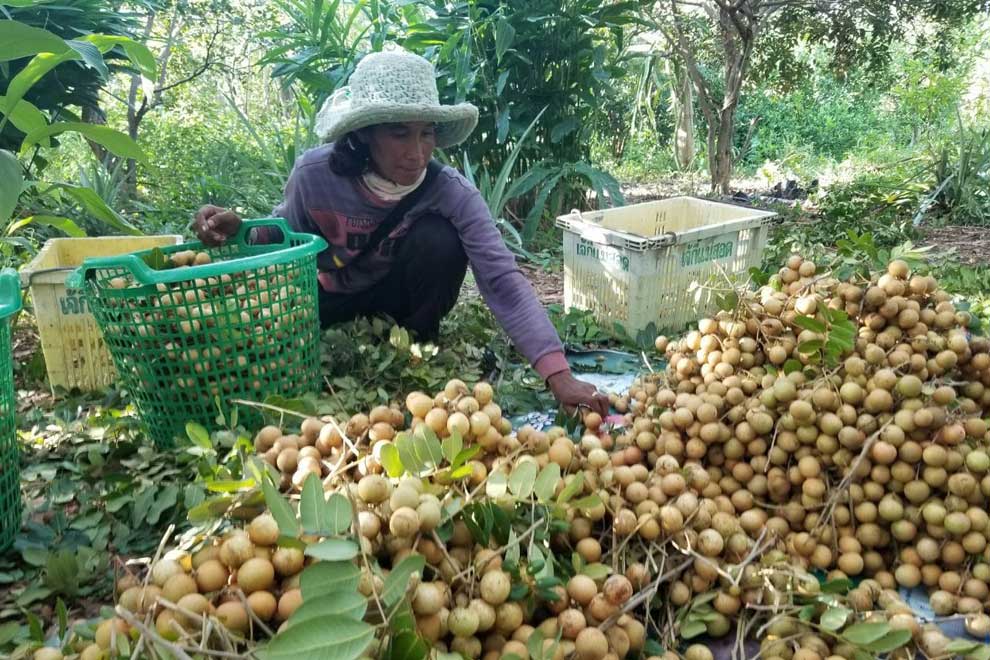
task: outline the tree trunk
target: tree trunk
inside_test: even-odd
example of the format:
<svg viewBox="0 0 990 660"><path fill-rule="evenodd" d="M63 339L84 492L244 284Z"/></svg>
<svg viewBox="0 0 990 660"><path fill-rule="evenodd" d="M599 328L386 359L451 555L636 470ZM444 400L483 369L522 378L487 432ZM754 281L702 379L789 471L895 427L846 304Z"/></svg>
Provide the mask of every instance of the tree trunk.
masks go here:
<svg viewBox="0 0 990 660"><path fill-rule="evenodd" d="M91 107L87 106L82 108L82 113L81 120L85 123L100 125L106 125L107 121L105 112L99 107ZM96 142L87 139L86 141L92 152L96 157L98 161L103 162L108 153L106 148Z"/></svg>
<svg viewBox="0 0 990 660"><path fill-rule="evenodd" d="M724 108L719 113L715 154L712 160L713 166L711 170L712 182L712 188L723 195L731 195L731 179L733 168L733 154L735 105L729 108Z"/></svg>
<svg viewBox="0 0 990 660"><path fill-rule="evenodd" d="M742 86L756 37L758 25L755 15L744 12L733 13L723 6L718 14L725 58L724 93L722 104L718 112L718 130L716 150L712 172L712 188L724 195L730 194L733 159L735 116L738 106Z"/></svg>
<svg viewBox="0 0 990 660"><path fill-rule="evenodd" d="M679 169L686 170L692 166L695 154L694 115L694 102L692 85L689 77L683 72L680 76L676 77L672 88L675 104L675 131L674 154L675 161Z"/></svg>

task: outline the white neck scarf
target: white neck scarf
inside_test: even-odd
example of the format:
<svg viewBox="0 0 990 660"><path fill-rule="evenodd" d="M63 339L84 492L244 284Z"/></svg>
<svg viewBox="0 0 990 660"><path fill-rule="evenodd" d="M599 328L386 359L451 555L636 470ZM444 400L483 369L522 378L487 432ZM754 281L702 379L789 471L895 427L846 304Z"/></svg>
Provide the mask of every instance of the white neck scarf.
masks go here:
<svg viewBox="0 0 990 660"><path fill-rule="evenodd" d="M383 177L371 170L362 175L363 182L374 195L383 200L388 201L398 201L418 187L425 180L426 168L412 185L403 185L395 183Z"/></svg>

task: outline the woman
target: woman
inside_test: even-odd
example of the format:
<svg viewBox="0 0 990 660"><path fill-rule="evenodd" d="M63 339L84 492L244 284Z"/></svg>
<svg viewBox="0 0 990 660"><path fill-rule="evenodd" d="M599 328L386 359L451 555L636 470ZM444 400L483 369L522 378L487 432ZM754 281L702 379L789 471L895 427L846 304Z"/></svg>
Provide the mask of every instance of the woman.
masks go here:
<svg viewBox="0 0 990 660"><path fill-rule="evenodd" d="M567 407L585 406L605 416L609 401L591 385L575 378L569 370L558 335L504 242L480 193L459 173L432 160L433 149L451 147L466 139L478 122L478 109L470 104L440 105L433 66L426 60L403 50L370 54L359 62L346 87L333 95L322 108L317 119L317 132L327 144L308 151L298 160L286 184L284 199L272 214L286 219L294 229L324 236L330 247L318 256L320 323L325 326L366 314L385 313L426 341L437 338L441 319L453 308L469 262L481 293L509 337L547 383L557 400ZM205 205L196 215L192 228L203 242L216 246L236 232L242 220L232 211Z"/></svg>

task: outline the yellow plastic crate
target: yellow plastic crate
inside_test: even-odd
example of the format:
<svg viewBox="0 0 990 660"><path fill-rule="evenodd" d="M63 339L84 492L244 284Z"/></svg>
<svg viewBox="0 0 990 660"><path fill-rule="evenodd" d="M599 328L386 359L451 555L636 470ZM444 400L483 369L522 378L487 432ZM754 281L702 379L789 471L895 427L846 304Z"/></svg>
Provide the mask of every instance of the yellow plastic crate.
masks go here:
<svg viewBox="0 0 990 660"><path fill-rule="evenodd" d="M715 309L714 295L702 287L691 287L694 283L705 285L720 273L743 275L752 267L760 265L768 234L768 226L777 214L761 210L689 197L676 197L595 212L573 212L557 218L557 226L564 228L564 306L592 311L600 322L618 322L634 336L652 322L658 330L676 332Z"/></svg>
<svg viewBox="0 0 990 660"><path fill-rule="evenodd" d="M89 391L103 389L114 382L116 373L99 328L93 316L86 308L85 299L81 292L66 290L65 279L89 257L111 256L182 243L182 237L177 235L157 235L141 237L124 237L60 238L50 239L32 261L20 271L22 286L29 287L51 387Z"/></svg>

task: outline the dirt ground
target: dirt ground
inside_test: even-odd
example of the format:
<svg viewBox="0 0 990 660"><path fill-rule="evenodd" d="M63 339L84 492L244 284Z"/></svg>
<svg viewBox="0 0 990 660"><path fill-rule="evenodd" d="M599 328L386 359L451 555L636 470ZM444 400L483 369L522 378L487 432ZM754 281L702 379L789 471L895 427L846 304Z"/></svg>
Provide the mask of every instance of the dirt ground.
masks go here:
<svg viewBox="0 0 990 660"><path fill-rule="evenodd" d="M533 286L541 303L546 305L563 303L563 270L555 270L547 271L538 266L530 264L520 264L521 269Z"/></svg>
<svg viewBox="0 0 990 660"><path fill-rule="evenodd" d="M950 253L961 262L970 266L986 265L990 263L990 228L976 227L950 226L952 227L928 228L923 229L924 238L922 245L933 245L939 253Z"/></svg>

